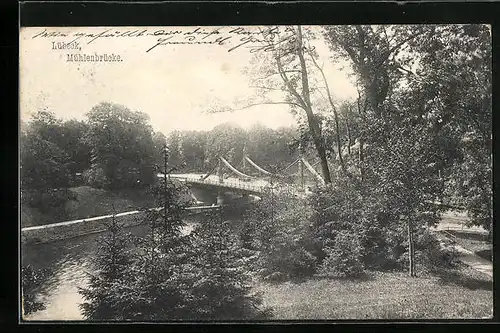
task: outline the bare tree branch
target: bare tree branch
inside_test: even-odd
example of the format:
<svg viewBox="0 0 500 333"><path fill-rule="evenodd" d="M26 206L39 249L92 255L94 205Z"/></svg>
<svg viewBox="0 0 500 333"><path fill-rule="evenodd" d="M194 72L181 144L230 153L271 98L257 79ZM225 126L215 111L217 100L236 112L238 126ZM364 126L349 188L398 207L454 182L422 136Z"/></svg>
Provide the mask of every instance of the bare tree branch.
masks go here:
<svg viewBox="0 0 500 333"><path fill-rule="evenodd" d="M267 79L271 77L276 75L280 75L280 73L278 72L273 72L269 74L261 77L255 78L255 80L262 80ZM292 72L298 73L301 71L299 70L285 70L286 73L294 73Z"/></svg>
<svg viewBox="0 0 500 333"><path fill-rule="evenodd" d="M281 101L277 102L262 102L249 104L240 108L232 110L233 111L237 111L242 110L253 107L263 105L286 105L295 106L300 108L303 109L303 108L304 107L299 104L292 102Z"/></svg>
<svg viewBox="0 0 500 333"><path fill-rule="evenodd" d="M270 87L263 86L259 86L253 85L255 86L249 86L249 88L262 89L267 90L271 90L282 91L284 90L280 88Z"/></svg>
<svg viewBox="0 0 500 333"><path fill-rule="evenodd" d="M426 30L421 30L401 41L388 50L376 65L375 68L376 69L386 62L393 53L406 43L420 35L424 33L425 31Z"/></svg>
<svg viewBox="0 0 500 333"><path fill-rule="evenodd" d="M313 63L320 73L322 77L325 84L328 100L332 108L334 115L336 130L336 139L339 161L342 169L345 173L350 179L354 179L353 177L347 169L344 162L342 155L341 143L340 136L340 129L338 112L330 92L328 81L325 75L323 69L319 65L312 54L309 54Z"/></svg>
<svg viewBox="0 0 500 333"><path fill-rule="evenodd" d="M277 52L273 52L277 65L279 74L287 87L287 88L292 95L296 98L298 102L304 110L308 107L300 95L292 85L283 67L281 62L281 58L279 57ZM275 46L271 41L266 39L266 40L273 49L276 50Z"/></svg>

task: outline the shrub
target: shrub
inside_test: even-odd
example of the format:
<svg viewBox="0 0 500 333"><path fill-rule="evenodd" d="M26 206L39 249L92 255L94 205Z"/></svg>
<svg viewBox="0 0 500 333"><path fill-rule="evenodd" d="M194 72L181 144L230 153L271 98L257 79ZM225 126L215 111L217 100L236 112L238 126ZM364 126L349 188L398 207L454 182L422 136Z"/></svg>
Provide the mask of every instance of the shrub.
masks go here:
<svg viewBox="0 0 500 333"><path fill-rule="evenodd" d="M252 247L258 249L259 257L257 263L262 277L273 280L284 280L309 276L315 274L316 258L311 252L312 244L310 243L314 238L310 237L308 228L311 212L308 206L302 204L288 192L284 191L276 198L272 197L273 193L267 193L245 219L247 224L246 229L254 239L246 242Z"/></svg>
<svg viewBox="0 0 500 333"><path fill-rule="evenodd" d="M47 189L43 190L31 189L22 189L21 202L23 206L34 208L35 209L27 209L26 212L30 212L28 219L36 220L36 224L42 224L48 222L61 221L68 218L68 212L66 208L66 203L71 200L75 200L75 194L67 189L64 188L60 189Z"/></svg>
<svg viewBox="0 0 500 333"><path fill-rule="evenodd" d="M425 236L421 236L425 226L434 224L440 219L437 211L426 206L412 211L404 207L395 193L376 193L380 190L369 191L355 186L344 179L334 178L331 185L316 188L308 200L314 212L311 218L311 235L312 239L309 243L314 245L311 251L320 263L327 257L331 256L332 249L336 246L336 238L338 234L349 234L358 236L354 238L346 238L345 243L351 240L356 243L345 245L349 248L357 248L356 253L365 268L386 270L403 269L408 263L407 253L408 246L407 225L401 217L405 214L412 214L416 254L423 258L416 261L421 262L431 255L424 251L428 245ZM419 248L418 242L422 243Z"/></svg>
<svg viewBox="0 0 500 333"><path fill-rule="evenodd" d="M417 270L421 272L429 272L436 268L450 268L456 266L458 262L458 253L455 248L441 243L432 232L427 229L415 230L415 240L414 238L415 248L415 261L417 265ZM407 244L407 241L404 241L400 255L395 260L399 268L403 268L408 266L409 260Z"/></svg>
<svg viewBox="0 0 500 333"><path fill-rule="evenodd" d="M330 246L325 248L326 257L322 262L319 269L320 274L333 277L358 277L363 274L364 265L361 259L362 245L357 235L344 231L340 231L336 236Z"/></svg>
<svg viewBox="0 0 500 333"><path fill-rule="evenodd" d="M21 270L22 276L22 307L23 315L28 315L34 312L39 311L45 309L45 303L38 301L38 289L42 284L43 280L47 277L47 270L36 269L29 265L24 265Z"/></svg>
<svg viewBox="0 0 500 333"><path fill-rule="evenodd" d="M422 252L422 263L425 264L426 268L437 267L455 267L459 262L459 252L452 246L448 246L439 242L434 235L427 231L423 234L421 239L418 240L416 246L416 250Z"/></svg>
<svg viewBox="0 0 500 333"><path fill-rule="evenodd" d="M265 251L261 251L259 259L259 266L261 267L260 274L264 279L277 282L286 280L311 276L315 273L316 265L316 258L301 245L288 240L284 240L275 246L267 248Z"/></svg>
<svg viewBox="0 0 500 333"><path fill-rule="evenodd" d="M110 182L103 168L95 165L94 165L89 169L85 170L82 174L83 181L88 185L92 187L99 188L107 188L110 186Z"/></svg>
<svg viewBox="0 0 500 333"><path fill-rule="evenodd" d="M309 220L311 221L310 232L311 236L314 240L314 254L320 263L328 255L326 249L332 244L338 232L345 231L353 233L355 227L359 228L361 220L364 216L362 209L361 199L359 193L351 186L348 183L334 180L330 186L320 187L316 188L313 193L309 198L309 202L314 212Z"/></svg>

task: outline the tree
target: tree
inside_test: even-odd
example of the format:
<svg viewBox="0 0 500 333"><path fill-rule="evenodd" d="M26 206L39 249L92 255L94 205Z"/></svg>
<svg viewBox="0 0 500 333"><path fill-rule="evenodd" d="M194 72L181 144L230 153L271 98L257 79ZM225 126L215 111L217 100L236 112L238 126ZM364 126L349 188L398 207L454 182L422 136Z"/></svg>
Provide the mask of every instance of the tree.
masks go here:
<svg viewBox="0 0 500 333"><path fill-rule="evenodd" d="M189 289L192 284L192 276L189 272L192 266L189 261L193 252L189 236L183 234L185 225L183 218L185 206L190 205L190 201L184 199L187 191L183 185L170 180L167 174L172 170L168 166L168 152L165 145L162 150L164 155L163 173L164 177L160 179L151 186L151 190L157 209L150 209L145 211L143 222L150 228L145 237L139 240L137 249L138 253L137 259L130 268L134 279L129 296L131 319L142 320L168 320L186 318L190 315L188 311L189 305Z"/></svg>
<svg viewBox="0 0 500 333"><path fill-rule="evenodd" d="M61 123L62 140L60 147L68 156L70 162L68 166L69 171L72 176L78 172L82 172L90 167L91 155L91 150L84 138L89 130L88 125L85 121L80 121L72 119Z"/></svg>
<svg viewBox="0 0 500 333"><path fill-rule="evenodd" d="M22 292L22 311L23 317L37 311L44 310L46 306L43 302L39 301L38 298L39 289L47 275L47 271L40 269L36 269L29 265L23 265L21 270Z"/></svg>
<svg viewBox="0 0 500 333"><path fill-rule="evenodd" d="M241 162L243 158L243 151L247 138L247 134L245 130L236 124L228 123L224 123L214 127L208 134L206 150L206 156L209 164L212 166L218 161L218 157L222 156L234 166L235 166Z"/></svg>
<svg viewBox="0 0 500 333"><path fill-rule="evenodd" d="M247 129L247 141L245 146L247 155L256 163L268 171L276 167L280 168L284 168L291 163L297 158L297 154L294 152L293 145L296 135L296 130L292 128L281 128L274 130L258 123ZM253 167L249 166L247 168L253 172L257 172Z"/></svg>
<svg viewBox="0 0 500 333"><path fill-rule="evenodd" d="M277 158L276 154L276 150L278 138L275 131L260 124L254 124L247 132L247 142L245 148L248 156L259 165L266 166L274 164Z"/></svg>
<svg viewBox="0 0 500 333"><path fill-rule="evenodd" d="M21 131L20 144L20 155L21 197L22 203L37 208L43 213L50 212L54 214L60 214L64 217L64 204L69 197L68 190L71 178L69 169L70 163L69 157L62 147L63 138L62 133L61 121L57 119L53 113L45 111L41 111L34 114L30 120Z"/></svg>
<svg viewBox="0 0 500 333"><path fill-rule="evenodd" d="M419 106L418 110L428 118L434 136L441 144L440 153L436 161L438 170L447 188L447 199L454 204L465 208L470 216L472 224L479 225L490 231L490 237L493 219L492 212L492 132L491 31L487 25L452 25L450 26L434 26L430 32L410 44L410 49L420 60L414 75L407 72L407 79L414 94L410 100ZM418 102L418 98L426 100L427 103Z"/></svg>
<svg viewBox="0 0 500 333"><path fill-rule="evenodd" d="M183 160L186 164L187 171L192 171L199 172L205 170L206 164L205 166L207 155L207 144L208 132L202 131L183 131L181 135L181 153Z"/></svg>
<svg viewBox="0 0 500 333"><path fill-rule="evenodd" d="M154 179L153 165L154 153L154 145L152 137L153 130L148 122L148 116L144 113L131 111L123 106L105 102L94 107L87 114L89 125L89 131L86 139L92 150L92 161L89 178L97 174L102 176L96 185L101 187L120 188L151 184Z"/></svg>
<svg viewBox="0 0 500 333"><path fill-rule="evenodd" d="M85 301L79 305L85 318L89 320L128 320L131 314L129 310L130 303L134 301L126 296L130 293L130 289L134 278L130 273L130 269L131 265L134 261L130 249L130 236L126 234L121 224L117 222L114 213L111 220L106 226L107 230L105 235L100 240L96 255L93 259L93 263L95 270L94 274L89 274L89 282L87 287L79 288L79 292Z"/></svg>
<svg viewBox="0 0 500 333"><path fill-rule="evenodd" d="M169 157L170 162L174 165L179 165L179 166L184 162L183 159L181 151L182 151L181 139L182 139L181 135L182 135L180 131L174 131L169 134L167 139L166 140L168 146L170 150ZM161 149L161 146L157 147Z"/></svg>
<svg viewBox="0 0 500 333"><path fill-rule="evenodd" d="M25 189L30 189L43 190L57 188L68 187L70 177L67 165L68 158L64 151L52 142L45 140L34 134L30 133L21 137L21 170L22 184Z"/></svg>
<svg viewBox="0 0 500 333"><path fill-rule="evenodd" d="M327 157L327 149L322 130L322 118L317 107L318 100L328 101L329 107L336 111L324 73L316 61L317 53L311 42L314 36L310 30L303 31L301 26L293 27L287 26L285 27L274 27L261 31L261 35L263 42L262 48L269 56L263 57L261 53L253 60L254 73L249 72L253 79L255 88L260 96L258 101L247 106L248 107L259 104L285 104L290 106L291 112L299 117L299 125L303 123L307 126L299 126L308 132L303 138L310 137L320 161L322 174L326 184L332 182ZM276 91L284 93L284 101L276 101L276 98L269 98L269 94ZM317 78L319 74L325 87L319 86ZM327 99L322 91L326 91Z"/></svg>
<svg viewBox="0 0 500 333"><path fill-rule="evenodd" d="M184 223L183 218L184 208L190 203L183 200L182 194L186 189L168 178L167 173L171 171L167 164L168 158L165 143L162 149L164 157L163 173L164 177L151 186L157 208L145 209L141 218L148 229L146 236L133 239L124 233L123 228L114 218L108 228L108 232L102 240L94 263L98 273L90 275L90 286L79 289L85 300L81 307L86 318L94 320L169 320L182 318L186 319L189 315L189 291L193 282L190 272L189 260L193 252L189 237L183 234Z"/></svg>
<svg viewBox="0 0 500 333"><path fill-rule="evenodd" d="M24 188L43 190L55 188L67 187L69 183L69 172L68 170L69 158L65 151L61 148L62 135L61 126L61 121L57 119L53 113L46 111L41 111L34 114L22 133L20 142L21 148L20 154L21 162L21 173L22 183Z"/></svg>
<svg viewBox="0 0 500 333"><path fill-rule="evenodd" d="M407 50L410 44L421 37L435 34L435 30L427 26L330 26L325 28L325 37L336 54L350 60L356 77L359 91L357 107L359 129L357 133L359 145L359 164L362 183L360 189L366 200L373 194L388 214L385 218L391 221L398 221L407 225L407 238L410 275L414 275L414 231L420 226L437 222L439 209L430 203L443 192L434 168L438 145L428 126L427 118L422 114L419 101L414 100L413 96L419 96L420 101L425 101L418 92L411 90L403 73L413 73L405 67L415 60L412 55L401 55L403 50ZM400 230L397 225L393 224L393 230Z"/></svg>
<svg viewBox="0 0 500 333"><path fill-rule="evenodd" d="M244 257L240 244L232 233L227 221L222 221L222 211L208 217L193 233L196 254L193 266L195 274L198 278L194 280L190 292L193 299L191 306L194 318L201 320L224 320L263 319L271 315L270 309L261 309L262 300L260 296L252 293L251 279L244 261Z"/></svg>

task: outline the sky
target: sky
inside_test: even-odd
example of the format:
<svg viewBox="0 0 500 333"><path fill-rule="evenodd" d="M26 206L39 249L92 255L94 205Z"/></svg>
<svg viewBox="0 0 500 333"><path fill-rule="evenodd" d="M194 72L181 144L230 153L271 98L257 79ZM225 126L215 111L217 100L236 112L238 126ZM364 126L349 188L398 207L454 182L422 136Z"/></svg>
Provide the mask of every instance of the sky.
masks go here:
<svg viewBox="0 0 500 333"><path fill-rule="evenodd" d="M238 27L200 27L196 34L196 27L94 27L68 28L35 28L22 28L20 36L20 112L22 121L27 121L30 114L40 110L50 110L63 119L84 119L86 112L99 103L105 101L124 105L130 109L147 113L154 128L166 134L174 130L208 130L218 124L229 121L246 128L256 123L275 128L296 123L287 105L261 105L236 111L213 114L206 112L212 108L239 109L254 92L249 76L242 73L254 55L249 47L251 42L228 53L228 49L239 44L246 35L229 32ZM344 71L334 66L329 58L331 54L324 43L317 42L320 61L324 66L331 90L338 99L353 98L357 91ZM67 62L67 55L76 53L94 55L111 54L120 55L122 62ZM191 32L195 41L208 41L228 37L222 44L164 44L145 52L158 43L158 38L167 38L171 42L185 40L187 32ZM53 49L54 43L71 42L78 49ZM144 30L148 30L143 35L135 36L131 32ZM253 31L251 27L242 27L243 31ZM206 35L215 30L219 34Z"/></svg>

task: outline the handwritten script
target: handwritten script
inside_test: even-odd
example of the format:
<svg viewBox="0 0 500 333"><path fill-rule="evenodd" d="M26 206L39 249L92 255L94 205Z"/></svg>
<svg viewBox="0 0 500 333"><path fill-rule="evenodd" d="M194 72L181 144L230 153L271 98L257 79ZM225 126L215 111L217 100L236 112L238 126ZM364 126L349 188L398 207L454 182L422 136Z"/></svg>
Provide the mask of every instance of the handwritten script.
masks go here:
<svg viewBox="0 0 500 333"><path fill-rule="evenodd" d="M142 28L125 29L115 28L90 29L77 32L65 32L60 28L55 29L45 28L33 34L32 39L49 39L52 43L59 42L69 45L87 45L104 40L139 40L144 41L146 54L165 47L179 45L212 45L226 48L229 53L238 50L246 50L252 53L261 51L266 52L275 50L279 47L287 49L294 48L296 44L296 31L289 27L276 26L270 27L233 27L196 27Z"/></svg>

